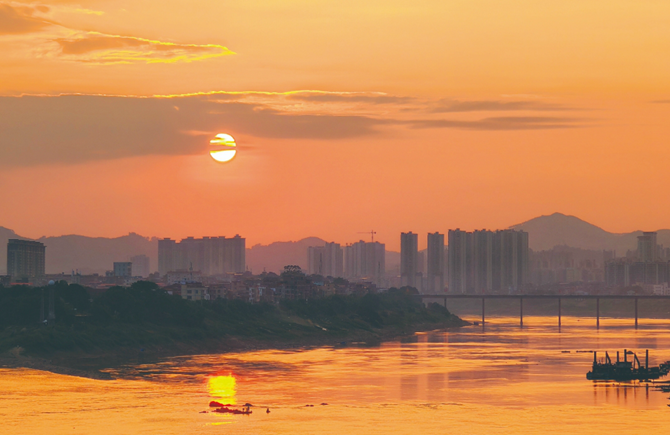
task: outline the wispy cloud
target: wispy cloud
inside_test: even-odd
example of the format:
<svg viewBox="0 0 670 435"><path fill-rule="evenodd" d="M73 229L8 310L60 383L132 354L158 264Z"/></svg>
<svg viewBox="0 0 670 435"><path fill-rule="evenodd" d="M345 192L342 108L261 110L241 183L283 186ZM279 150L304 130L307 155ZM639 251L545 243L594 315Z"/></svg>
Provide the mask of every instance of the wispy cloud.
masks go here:
<svg viewBox="0 0 670 435"><path fill-rule="evenodd" d="M190 62L228 55L235 53L223 46L212 44L201 45L195 44L181 44L128 36L112 35L95 32L82 32L74 37L55 39L61 48L62 55L71 60L101 64L116 63L131 63L135 62L158 63Z"/></svg>
<svg viewBox="0 0 670 435"><path fill-rule="evenodd" d="M115 35L92 31L85 31L65 26L52 19L51 15L60 8L65 8L70 12L100 15L101 11L63 6L52 8L42 5L34 6L0 2L0 37L4 35L20 35L31 47L31 55L38 57L47 57L70 61L98 64L141 63L169 63L198 61L235 54L225 46L214 44L190 44L156 40L126 35Z"/></svg>

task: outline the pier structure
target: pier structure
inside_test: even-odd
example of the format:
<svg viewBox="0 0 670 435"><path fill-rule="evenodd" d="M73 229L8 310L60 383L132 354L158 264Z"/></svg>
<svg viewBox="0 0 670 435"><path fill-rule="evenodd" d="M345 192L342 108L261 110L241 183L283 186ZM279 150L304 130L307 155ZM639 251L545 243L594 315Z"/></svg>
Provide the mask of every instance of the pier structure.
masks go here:
<svg viewBox="0 0 670 435"><path fill-rule="evenodd" d="M561 325L562 309L562 300L567 299L584 299L591 300L595 299L596 303L596 327L599 328L600 324L600 299L615 299L632 300L634 303L634 325L637 329L639 324L638 309L638 299L670 300L670 296L662 295L555 295L521 294L509 294L505 295L501 294L424 294L415 296L425 302L431 302L431 300L443 300L445 308L448 306L448 300L453 299L481 299L481 321L484 326L486 319L486 312L485 308L487 299L518 299L519 303L519 324L523 328L523 307L524 299L550 299L557 300L557 317L559 329Z"/></svg>

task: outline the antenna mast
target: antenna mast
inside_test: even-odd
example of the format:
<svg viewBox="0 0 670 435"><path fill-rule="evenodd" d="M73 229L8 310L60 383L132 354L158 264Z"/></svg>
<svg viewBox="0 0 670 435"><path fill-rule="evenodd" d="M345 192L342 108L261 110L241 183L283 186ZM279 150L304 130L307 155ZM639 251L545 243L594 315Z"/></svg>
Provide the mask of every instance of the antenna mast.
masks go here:
<svg viewBox="0 0 670 435"><path fill-rule="evenodd" d="M374 243L374 235L377 233L373 230L372 230L368 232L358 232L358 234L370 234L371 236L371 242Z"/></svg>

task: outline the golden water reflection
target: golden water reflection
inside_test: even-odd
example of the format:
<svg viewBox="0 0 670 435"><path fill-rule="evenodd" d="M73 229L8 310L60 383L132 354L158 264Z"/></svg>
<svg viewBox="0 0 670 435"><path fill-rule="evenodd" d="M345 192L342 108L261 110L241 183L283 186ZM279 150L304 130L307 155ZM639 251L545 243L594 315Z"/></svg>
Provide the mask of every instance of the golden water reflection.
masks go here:
<svg viewBox="0 0 670 435"><path fill-rule="evenodd" d="M518 318L492 318L486 327L468 327L453 331L428 333L374 347L327 347L301 351L259 351L246 353L172 358L156 364L132 365L112 371L117 381L99 381L56 375L32 370L0 369L0 433L23 434L43 433L130 434L245 434L250 433L307 434L440 434L456 432L466 434L592 434L665 433L670 412L668 395L640 383L590 382L585 379L594 350L615 352L626 348L642 353L649 348L651 365L670 360L670 321L648 320L637 330L631 327L629 319L604 319L599 329L570 318L559 332L553 318L527 317L524 328L518 327ZM253 415L222 415L209 412L208 402L215 400L255 404Z"/></svg>
<svg viewBox="0 0 670 435"><path fill-rule="evenodd" d="M236 399L236 378L232 375L216 375L210 377L207 382L209 393L213 399L219 399L219 402L223 404L229 404L233 405L237 404Z"/></svg>

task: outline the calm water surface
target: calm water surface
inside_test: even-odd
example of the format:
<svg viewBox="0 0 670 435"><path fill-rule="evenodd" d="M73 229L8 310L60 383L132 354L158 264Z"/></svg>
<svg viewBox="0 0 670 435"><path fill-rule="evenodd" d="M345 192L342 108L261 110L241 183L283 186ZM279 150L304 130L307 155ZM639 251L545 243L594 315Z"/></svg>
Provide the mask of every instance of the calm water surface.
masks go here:
<svg viewBox="0 0 670 435"><path fill-rule="evenodd" d="M378 347L323 348L304 351L263 351L248 353L173 358L157 364L128 366L112 371L117 380L101 381L70 377L31 370L0 370L0 433L17 434L322 434L418 433L432 434L643 433L666 433L670 412L668 394L637 384L595 383L585 380L593 355L584 351L633 349L643 356L648 347L653 365L670 359L670 321L642 320L639 330L632 329L632 320L601 319L601 330L594 329L595 320L563 317L563 327L559 332L555 318L526 317L524 329L517 326L517 318L492 318L486 328L473 326L450 332L419 334L409 342L391 342ZM256 405L251 416L205 413L211 400L241 405L248 402Z"/></svg>

